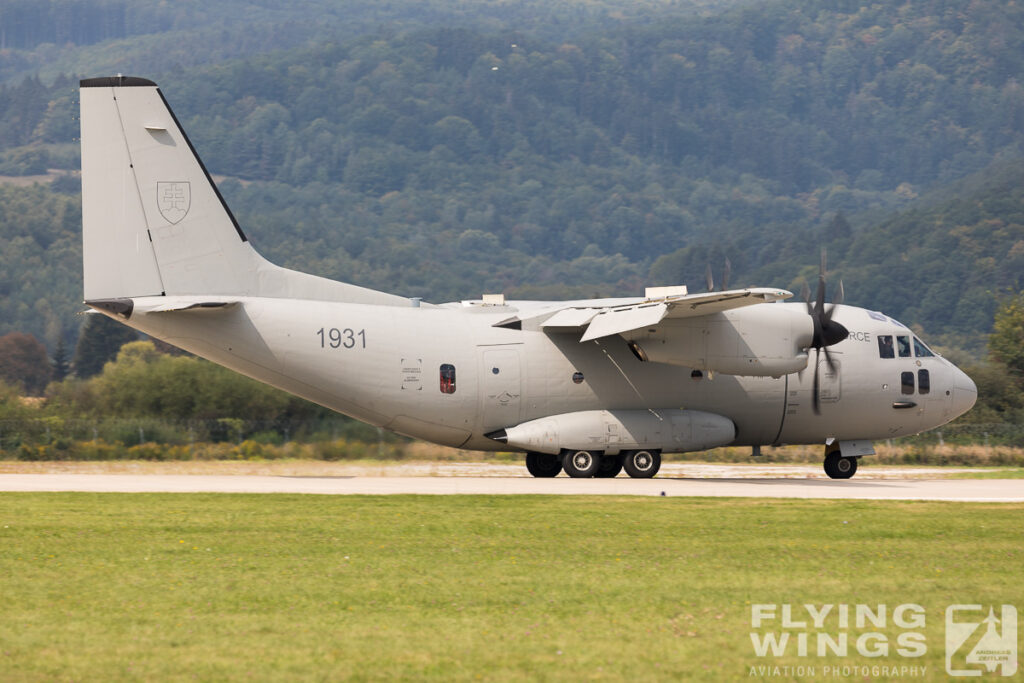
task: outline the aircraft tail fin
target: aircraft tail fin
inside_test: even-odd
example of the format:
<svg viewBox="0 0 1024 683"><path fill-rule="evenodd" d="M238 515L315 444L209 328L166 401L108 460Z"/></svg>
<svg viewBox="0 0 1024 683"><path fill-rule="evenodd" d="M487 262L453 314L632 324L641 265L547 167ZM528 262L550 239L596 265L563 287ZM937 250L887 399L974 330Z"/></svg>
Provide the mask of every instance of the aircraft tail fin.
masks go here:
<svg viewBox="0 0 1024 683"><path fill-rule="evenodd" d="M281 268L266 261L253 249L155 82L140 78L119 76L81 80L81 118L84 288L86 302L148 296L197 295L269 296L397 305L409 305L408 299Z"/></svg>

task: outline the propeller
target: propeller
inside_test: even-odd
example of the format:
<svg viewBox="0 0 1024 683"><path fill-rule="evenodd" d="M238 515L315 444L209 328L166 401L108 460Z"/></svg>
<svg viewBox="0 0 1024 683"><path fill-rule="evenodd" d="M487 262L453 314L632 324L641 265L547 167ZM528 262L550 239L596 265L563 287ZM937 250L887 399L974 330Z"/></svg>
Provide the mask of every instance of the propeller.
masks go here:
<svg viewBox="0 0 1024 683"><path fill-rule="evenodd" d="M728 283L731 273L731 261L726 257L724 267L721 290L724 291L728 288ZM705 279L707 290L709 292L714 292L714 280L710 263L706 264Z"/></svg>
<svg viewBox="0 0 1024 683"><path fill-rule="evenodd" d="M844 289L841 280L832 304L827 307L825 303L826 289L826 252L822 249L816 296L813 304L810 298L810 289L806 282L802 286L802 296L808 305L808 311L813 323L813 337L809 348L814 348L816 352L813 391L813 408L815 414L820 414L820 386L819 377L821 352L824 351L826 363L832 372L836 373L836 364L827 348L846 339L849 333L846 327L832 318L837 306L842 304L844 297Z"/></svg>

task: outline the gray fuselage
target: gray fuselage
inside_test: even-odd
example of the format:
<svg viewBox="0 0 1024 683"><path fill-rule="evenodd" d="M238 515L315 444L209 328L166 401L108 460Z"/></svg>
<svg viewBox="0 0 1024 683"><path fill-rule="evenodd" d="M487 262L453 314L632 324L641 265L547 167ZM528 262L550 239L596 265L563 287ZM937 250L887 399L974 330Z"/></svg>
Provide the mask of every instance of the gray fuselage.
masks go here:
<svg viewBox="0 0 1024 683"><path fill-rule="evenodd" d="M127 324L213 361L353 417L399 433L445 445L482 450L509 449L484 435L545 416L591 410L697 410L724 416L736 425L735 445L821 443L829 439L881 439L917 433L944 424L971 407L977 393L971 380L951 363L936 355L881 358L878 336L914 338L908 328L875 312L840 305L834 317L849 329L849 338L829 348L836 365L833 373L820 357L821 415L813 412L811 396L816 355L812 349L806 370L778 377L743 377L654 362L640 362L620 335L581 343L578 333L494 327L511 314L544 304L511 302L505 306L461 305L410 307L240 297L228 311L146 312L147 299L139 299ZM747 311L768 306L805 308L802 304L773 303L732 311L717 317L736 327L745 326ZM905 372L913 374L913 385L905 384Z"/></svg>

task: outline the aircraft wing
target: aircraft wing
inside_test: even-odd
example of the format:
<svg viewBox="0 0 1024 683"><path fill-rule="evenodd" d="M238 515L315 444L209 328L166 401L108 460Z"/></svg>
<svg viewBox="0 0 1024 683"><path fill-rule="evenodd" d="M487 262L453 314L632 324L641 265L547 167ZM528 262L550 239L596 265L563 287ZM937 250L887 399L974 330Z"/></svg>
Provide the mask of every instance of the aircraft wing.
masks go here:
<svg viewBox="0 0 1024 683"><path fill-rule="evenodd" d="M580 342L584 342L633 330L656 325L666 318L680 318L704 316L746 306L788 299L794 295L789 291L769 288L750 288L698 294L668 296L619 305L589 307L584 305L569 307L559 310L540 324L541 329L549 331L584 329Z"/></svg>

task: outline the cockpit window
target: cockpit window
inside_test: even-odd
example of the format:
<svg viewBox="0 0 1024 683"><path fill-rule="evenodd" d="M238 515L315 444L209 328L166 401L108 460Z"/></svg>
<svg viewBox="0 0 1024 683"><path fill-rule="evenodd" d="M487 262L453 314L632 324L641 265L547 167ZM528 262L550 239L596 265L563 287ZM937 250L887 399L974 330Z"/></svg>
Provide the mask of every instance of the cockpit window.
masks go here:
<svg viewBox="0 0 1024 683"><path fill-rule="evenodd" d="M884 359L896 357L895 355L892 335L880 335L877 337L880 357Z"/></svg>
<svg viewBox="0 0 1024 683"><path fill-rule="evenodd" d="M913 394L915 385L914 382L915 378L913 372L905 371L901 373L901 393L905 395L909 395Z"/></svg>
<svg viewBox="0 0 1024 683"><path fill-rule="evenodd" d="M906 358L911 357L911 345L909 336L897 336L896 338L900 358Z"/></svg>
<svg viewBox="0 0 1024 683"><path fill-rule="evenodd" d="M924 357L933 357L934 353L921 341L916 337L913 338L914 351L914 355L919 358Z"/></svg>

